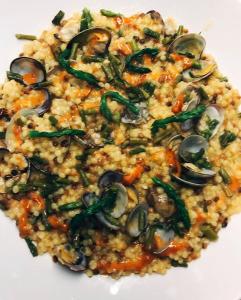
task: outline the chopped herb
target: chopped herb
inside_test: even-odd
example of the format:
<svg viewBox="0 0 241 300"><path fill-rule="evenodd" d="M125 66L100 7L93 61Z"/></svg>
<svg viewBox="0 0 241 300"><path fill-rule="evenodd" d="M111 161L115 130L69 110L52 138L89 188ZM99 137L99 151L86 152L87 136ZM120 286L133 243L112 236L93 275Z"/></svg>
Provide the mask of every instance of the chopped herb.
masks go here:
<svg viewBox="0 0 241 300"><path fill-rule="evenodd" d="M187 120L195 118L200 117L206 109L206 106L204 105L200 105L195 108L195 109L188 111L182 112L180 113L167 118L154 121L152 125L152 129L151 130L153 135L157 133L159 128L166 128L166 125L170 123L177 122L184 122Z"/></svg>
<svg viewBox="0 0 241 300"><path fill-rule="evenodd" d="M25 238L25 240L30 251L33 257L39 256L38 255L38 251L32 240L29 238Z"/></svg>
<svg viewBox="0 0 241 300"><path fill-rule="evenodd" d="M61 22L64 17L65 14L61 9L55 16L52 21L52 24L57 26L60 25Z"/></svg>
<svg viewBox="0 0 241 300"><path fill-rule="evenodd" d="M202 67L201 63L198 61L194 61L192 65L192 68L197 69L201 69Z"/></svg>
<svg viewBox="0 0 241 300"><path fill-rule="evenodd" d="M205 237L209 240L212 241L216 241L218 238L217 234L211 226L212 225L207 224L203 224L200 228L200 229L204 236Z"/></svg>
<svg viewBox="0 0 241 300"><path fill-rule="evenodd" d="M37 39L38 38L34 35L20 34L15 34L15 37L20 40L26 40L33 41Z"/></svg>
<svg viewBox="0 0 241 300"><path fill-rule="evenodd" d="M108 55L108 56L110 63L110 65L113 71L115 76L120 79L122 78L123 69L122 66L122 61L118 57L111 54Z"/></svg>
<svg viewBox="0 0 241 300"><path fill-rule="evenodd" d="M212 135L212 134L214 130L217 126L219 123L219 121L215 119L212 119L212 120L209 118L206 123L208 128L200 132L200 134L208 140L209 140Z"/></svg>
<svg viewBox="0 0 241 300"><path fill-rule="evenodd" d="M48 215L46 211L47 210L44 210L41 215L41 219L42 223L44 226L46 231L50 231L52 228L49 222L48 221Z"/></svg>
<svg viewBox="0 0 241 300"><path fill-rule="evenodd" d="M86 149L81 155L77 155L75 158L77 159L75 160L81 161L83 163L87 160L88 156L96 151L98 149L90 148L92 149Z"/></svg>
<svg viewBox="0 0 241 300"><path fill-rule="evenodd" d="M206 159L208 158L203 157L199 159L195 162L195 165L199 167L200 168L208 169L212 169L212 164Z"/></svg>
<svg viewBox="0 0 241 300"><path fill-rule="evenodd" d="M81 58L82 62L85 63L99 62L103 62L104 60L104 58L99 56L92 56L82 55Z"/></svg>
<svg viewBox="0 0 241 300"><path fill-rule="evenodd" d="M97 111L94 109L87 109L84 111L86 113L84 114L88 116L95 115L97 114Z"/></svg>
<svg viewBox="0 0 241 300"><path fill-rule="evenodd" d="M81 21L80 28L80 32L84 30L89 29L91 26L91 22L92 24L93 19L90 12L87 8L84 8L82 12Z"/></svg>
<svg viewBox="0 0 241 300"><path fill-rule="evenodd" d="M228 78L226 77L221 77L218 79L222 82L228 82Z"/></svg>
<svg viewBox="0 0 241 300"><path fill-rule="evenodd" d="M133 52L136 52L140 50L138 45L136 41L133 39L130 43L131 49L132 47Z"/></svg>
<svg viewBox="0 0 241 300"><path fill-rule="evenodd" d="M204 88L200 86L197 90L198 93L202 100L208 100L209 98L207 93Z"/></svg>
<svg viewBox="0 0 241 300"><path fill-rule="evenodd" d="M23 84L23 78L20 74L9 71L7 71L7 78L10 80L14 80Z"/></svg>
<svg viewBox="0 0 241 300"><path fill-rule="evenodd" d="M51 81L46 81L37 83L31 85L31 89L35 89L35 90L44 88L50 85L51 85Z"/></svg>
<svg viewBox="0 0 241 300"><path fill-rule="evenodd" d="M58 207L59 210L62 211L71 211L77 209L79 209L83 207L83 203L79 201L74 201L76 202L72 202L70 203L64 204Z"/></svg>
<svg viewBox="0 0 241 300"><path fill-rule="evenodd" d="M178 52L177 50L177 54L185 56L189 58L194 58L195 56L191 53L187 51L183 51L179 50Z"/></svg>
<svg viewBox="0 0 241 300"><path fill-rule="evenodd" d="M108 65L102 64L101 67L104 73L105 73L106 79L109 83L110 82L114 79L111 68L110 69L110 65Z"/></svg>
<svg viewBox="0 0 241 300"><path fill-rule="evenodd" d="M183 34L184 30L184 26L182 25L181 24L178 28L176 35L178 36Z"/></svg>
<svg viewBox="0 0 241 300"><path fill-rule="evenodd" d="M80 112L79 113L82 121L85 125L87 122L87 120L86 115L84 110L80 110Z"/></svg>
<svg viewBox="0 0 241 300"><path fill-rule="evenodd" d="M116 13L108 10L102 9L100 11L103 16L110 17L120 17L123 16L119 13Z"/></svg>
<svg viewBox="0 0 241 300"><path fill-rule="evenodd" d="M235 134L228 130L225 130L224 132L219 138L220 145L222 149L223 149L228 146L231 142L235 141L237 137Z"/></svg>
<svg viewBox="0 0 241 300"><path fill-rule="evenodd" d="M146 145L148 144L148 141L144 139L131 139L127 141L122 144L121 146L124 150L124 148L133 146Z"/></svg>
<svg viewBox="0 0 241 300"><path fill-rule="evenodd" d="M156 86L154 83L150 82L145 82L142 87L148 94L150 98L154 93Z"/></svg>
<svg viewBox="0 0 241 300"><path fill-rule="evenodd" d="M82 182L83 186L85 187L89 186L89 181L85 173L82 169L82 165L78 164L76 165L76 169L80 175Z"/></svg>
<svg viewBox="0 0 241 300"><path fill-rule="evenodd" d="M5 132L0 132L0 139L5 139Z"/></svg>
<svg viewBox="0 0 241 300"><path fill-rule="evenodd" d="M143 31L145 35L155 39L158 40L160 39L160 33L152 30L149 28L145 27L143 30Z"/></svg>
<svg viewBox="0 0 241 300"><path fill-rule="evenodd" d="M71 50L67 48L59 55L58 60L58 61L61 67L65 69L68 73L72 75L78 79L83 80L90 84L91 85L98 87L98 82L97 78L93 75L87 72L81 71L82 70L77 70L71 67L69 62L68 60L70 56L71 52Z"/></svg>
<svg viewBox="0 0 241 300"><path fill-rule="evenodd" d="M111 100L113 100L125 106L133 113L137 115L139 112L139 108L134 105L130 100L125 98L118 93L113 91L109 91L105 93L104 93L101 98L100 111L105 118L109 121L112 122L113 120L113 115L107 104L107 98L111 98Z"/></svg>
<svg viewBox="0 0 241 300"><path fill-rule="evenodd" d="M75 232L86 218L91 216L110 206L115 202L117 194L117 189L112 188L105 192L104 194L100 199L91 205L86 208L86 209L82 211L78 214L74 216L70 222L70 228L72 232Z"/></svg>
<svg viewBox="0 0 241 300"><path fill-rule="evenodd" d="M113 112L112 118L114 123L119 124L121 120L121 116L120 112L115 112L114 114Z"/></svg>
<svg viewBox="0 0 241 300"><path fill-rule="evenodd" d="M173 229L176 233L180 234L180 227L179 222L181 222L186 230L189 230L191 226L191 223L188 211L183 200L180 197L174 188L170 185L166 183L165 183L158 178L153 176L152 180L154 184L160 187L164 190L168 197L170 197L174 202L176 207L176 211L174 215L173 220L174 224L173 225Z"/></svg>
<svg viewBox="0 0 241 300"><path fill-rule="evenodd" d="M137 147L129 151L130 156L131 155L134 155L145 152L146 150L144 148L140 147Z"/></svg>
<svg viewBox="0 0 241 300"><path fill-rule="evenodd" d="M58 120L53 116L49 116L49 119L48 117L50 124L54 127L56 127L57 123L58 125Z"/></svg>
<svg viewBox="0 0 241 300"><path fill-rule="evenodd" d="M81 137L85 135L85 133L83 130L71 129L62 129L62 130L50 132L40 131L33 130L29 132L29 137L32 138L50 138L66 136L79 136Z"/></svg>
<svg viewBox="0 0 241 300"><path fill-rule="evenodd" d="M182 267L187 268L188 266L187 262L181 262L181 263L173 259L170 260L172 266L175 267Z"/></svg>
<svg viewBox="0 0 241 300"><path fill-rule="evenodd" d="M69 55L69 60L75 60L76 58L76 56L79 44L77 43L73 43L73 44L71 48L70 57Z"/></svg>
<svg viewBox="0 0 241 300"><path fill-rule="evenodd" d="M108 144L112 143L113 141L111 137L112 128L107 124L105 123L103 124L102 124L100 133L102 138L103 138L105 143Z"/></svg>
<svg viewBox="0 0 241 300"><path fill-rule="evenodd" d="M29 157L30 162L34 164L47 165L49 163L48 160L45 159L40 157L41 156L35 155L33 155L30 159Z"/></svg>
<svg viewBox="0 0 241 300"><path fill-rule="evenodd" d="M219 175L221 176L224 183L225 185L226 183L226 185L231 183L231 179L229 175L225 169L223 168L222 167L219 171Z"/></svg>
<svg viewBox="0 0 241 300"><path fill-rule="evenodd" d="M158 48L145 48L141 50L136 52L135 53L128 56L127 55L126 62L126 69L131 72L136 73L144 74L146 73L150 73L151 71L149 68L137 66L138 65L133 64L134 61L137 61L145 55L148 55L152 57L153 58L157 55L159 51Z"/></svg>

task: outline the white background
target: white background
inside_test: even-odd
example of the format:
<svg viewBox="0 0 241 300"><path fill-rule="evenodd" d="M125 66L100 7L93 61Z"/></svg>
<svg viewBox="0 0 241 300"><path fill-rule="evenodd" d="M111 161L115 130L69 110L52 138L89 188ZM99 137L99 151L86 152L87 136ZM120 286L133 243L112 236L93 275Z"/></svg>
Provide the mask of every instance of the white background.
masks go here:
<svg viewBox="0 0 241 300"><path fill-rule="evenodd" d="M147 276L143 278L133 276L116 281L105 277L97 277L90 279L80 274L73 274L65 271L52 262L48 256L32 258L24 241L19 238L14 223L7 219L0 212L0 300L55 300L93 300L127 299L149 300L153 299L168 300L241 300L241 215L234 217L226 229L221 231L219 241L203 252L201 259L195 261L186 269L177 268L172 270L165 276ZM184 25L194 32L202 32L207 41L207 51L214 55L223 73L229 77L234 86L241 90L241 0L224 0L220 1L200 0L167 0L109 1L41 0L37 1L29 0L0 0L0 34L1 38L0 55L0 77L3 78L11 60L16 57L21 50L22 43L13 38L15 33L39 34L42 30L50 26L53 16L61 9L69 14L79 10L86 6L92 9L106 8L128 14L147 11L151 9L159 10L164 17L174 16L180 24Z"/></svg>

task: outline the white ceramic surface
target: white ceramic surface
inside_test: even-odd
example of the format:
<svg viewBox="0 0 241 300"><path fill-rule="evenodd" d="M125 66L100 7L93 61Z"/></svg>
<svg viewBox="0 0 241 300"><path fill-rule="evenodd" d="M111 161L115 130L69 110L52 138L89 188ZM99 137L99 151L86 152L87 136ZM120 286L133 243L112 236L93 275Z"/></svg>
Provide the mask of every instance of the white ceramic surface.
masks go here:
<svg viewBox="0 0 241 300"><path fill-rule="evenodd" d="M0 213L0 300L51 300L55 299L62 300L102 300L121 299L146 300L158 299L165 300L241 300L241 215L235 216L226 229L221 231L219 241L202 253L201 259L195 261L186 269L173 269L165 276L147 276L143 278L133 276L116 281L105 277L95 277L91 279L79 274L74 274L64 271L51 261L48 256L40 257L33 259L29 253L24 241L19 238L14 224ZM241 0L147 0L98 1L62 0L55 1L47 0L34 1L30 0L0 0L0 34L1 38L0 55L0 77L3 78L11 60L21 51L22 43L13 38L16 32L34 34L39 34L43 29L48 27L52 18L60 8L69 14L79 10L86 6L92 9L108 8L128 14L155 9L159 10L164 17L174 16L180 24L184 24L193 32L202 32L207 41L207 51L213 54L218 62L221 69L230 79L233 84L241 90L241 41L240 37L241 23Z"/></svg>

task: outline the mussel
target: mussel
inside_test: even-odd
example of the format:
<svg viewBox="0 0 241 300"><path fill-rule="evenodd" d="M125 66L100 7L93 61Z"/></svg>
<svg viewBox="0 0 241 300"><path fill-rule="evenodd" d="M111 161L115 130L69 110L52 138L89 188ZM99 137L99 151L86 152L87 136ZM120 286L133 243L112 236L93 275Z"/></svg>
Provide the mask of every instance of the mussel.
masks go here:
<svg viewBox="0 0 241 300"><path fill-rule="evenodd" d="M224 120L224 112L222 108L221 108L217 105L213 104L208 106L202 116L197 125L197 129L199 133L208 139L212 138L218 131Z"/></svg>
<svg viewBox="0 0 241 300"><path fill-rule="evenodd" d="M66 267L70 270L76 272L81 272L85 270L87 266L87 259L83 252L80 250L78 250L76 260L73 262L68 261L68 255L64 255L63 252L60 258L58 255L58 262L65 267Z"/></svg>
<svg viewBox="0 0 241 300"><path fill-rule="evenodd" d="M72 49L72 48L74 44L78 44L78 48L83 48L83 46L87 45L90 43L89 49L92 53L90 55L100 54L101 55L107 52L111 41L112 36L110 31L104 28L100 27L92 27L94 28L87 29L81 32L71 39L67 46L68 49Z"/></svg>
<svg viewBox="0 0 241 300"><path fill-rule="evenodd" d="M196 59L200 59L206 45L205 39L200 35L198 34L189 33L191 34L185 34L178 37L172 42L169 48L169 52L172 52L180 54L189 55Z"/></svg>
<svg viewBox="0 0 241 300"><path fill-rule="evenodd" d="M165 251L173 240L175 235L174 231L171 229L165 228L165 226L161 224L156 224L148 227L145 234L145 245L148 250L155 254L160 254Z"/></svg>
<svg viewBox="0 0 241 300"><path fill-rule="evenodd" d="M18 74L22 76L22 81L21 79L20 83L24 83L26 85L30 85L40 83L46 80L46 71L43 65L38 61L32 58L28 57L20 57L13 60L10 66L10 71L14 73Z"/></svg>
<svg viewBox="0 0 241 300"><path fill-rule="evenodd" d="M200 68L196 69L197 68L191 68L186 70L182 73L182 77L184 81L189 82L195 82L199 81L208 77L214 72L216 68L216 64L213 62L205 60L200 60Z"/></svg>
<svg viewBox="0 0 241 300"><path fill-rule="evenodd" d="M8 189L19 183L24 184L27 182L29 177L30 171L29 161L20 153L10 153L8 149L4 148L0 148L0 194L2 194L6 193ZM3 171L7 168L8 172L6 173Z"/></svg>
<svg viewBox="0 0 241 300"><path fill-rule="evenodd" d="M147 225L147 206L144 204L139 204L132 210L127 219L126 226L126 230L128 234L132 237L138 237L145 229Z"/></svg>
<svg viewBox="0 0 241 300"><path fill-rule="evenodd" d="M155 211L159 213L163 218L167 218L174 214L174 213L176 209L175 205L172 199L170 199L167 195L162 189L154 187L152 187L147 193L147 201L149 205L153 207Z"/></svg>

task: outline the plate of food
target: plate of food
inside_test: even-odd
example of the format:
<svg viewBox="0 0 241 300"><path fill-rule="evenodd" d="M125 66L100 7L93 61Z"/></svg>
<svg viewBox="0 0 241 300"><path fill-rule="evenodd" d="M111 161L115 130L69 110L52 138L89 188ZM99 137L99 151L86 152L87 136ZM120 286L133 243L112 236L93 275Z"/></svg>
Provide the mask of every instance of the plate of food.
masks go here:
<svg viewBox="0 0 241 300"><path fill-rule="evenodd" d="M26 0L17 3L13 1L4 2L1 14L1 31L5 46L0 51L3 59L0 64L1 83L0 88L0 180L1 300L22 299L79 299L86 298L125 299L129 297L140 299L161 297L165 299L201 299L238 300L241 296L239 281L241 269L240 215L231 217L241 211L241 100L237 88L241 88L239 71L241 44L237 37L239 33L241 10L240 2L216 1L161 1L140 1L134 4L125 1L111 5L106 1L91 5L87 2L66 1L33 3ZM10 12L14 23L9 24Z"/></svg>

